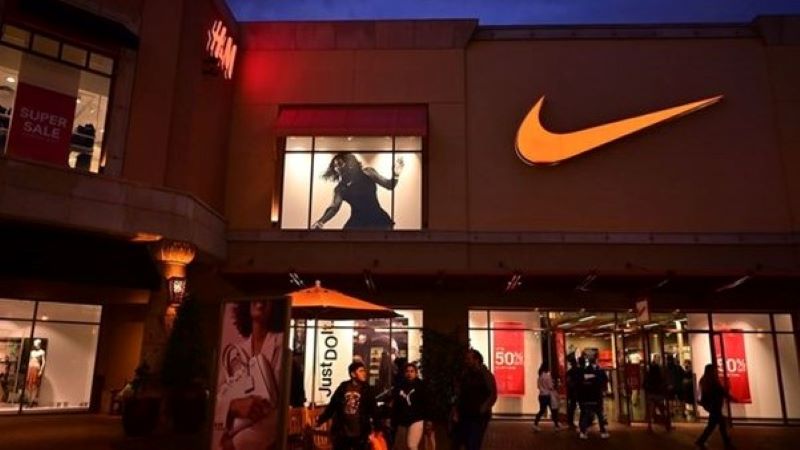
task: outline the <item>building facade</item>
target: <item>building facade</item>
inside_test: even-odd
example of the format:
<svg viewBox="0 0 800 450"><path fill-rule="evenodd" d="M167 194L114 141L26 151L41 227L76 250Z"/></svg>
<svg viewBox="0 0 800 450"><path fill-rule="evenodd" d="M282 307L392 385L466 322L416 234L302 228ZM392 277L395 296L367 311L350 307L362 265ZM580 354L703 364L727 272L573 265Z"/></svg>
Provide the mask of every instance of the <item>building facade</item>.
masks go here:
<svg viewBox="0 0 800 450"><path fill-rule="evenodd" d="M157 366L167 333L171 279L187 277L189 292L204 304L210 331L218 327L221 301L240 296L282 294L314 281L401 310L402 319L384 322L337 322L325 331L337 335L339 362L345 364L357 354L369 360L373 384L386 383L385 358L420 358L423 328L454 334L483 352L501 384L501 398L494 413L514 415L535 413L535 371L543 361L561 372L573 357L596 357L612 377L607 399L614 419L624 422L643 420L641 379L648 362L680 367L691 387L707 362L718 361L737 398L730 411L736 419L787 423L800 418L797 339L799 164L800 22L796 17L761 17L748 24L718 25L578 27L484 27L471 20L235 23L223 2L141 2L55 2L72 21L57 21L21 2L4 1L2 51L5 134L0 206L9 252L0 281L1 312L9 371L4 407L15 414L37 408L104 408L142 358ZM47 362L40 378L30 375L42 350L49 360L73 350L94 364L78 383L63 378L68 366ZM324 403L323 385L306 357L307 399ZM24 134L26 119L51 134L48 146ZM681 402L687 421L703 415L690 400ZM71 123L64 136L54 137L58 112ZM650 113L707 101L657 118ZM85 386L80 393L66 393L58 384ZM692 398L686 388L674 394L676 402ZM86 35L89 19L102 34ZM22 107L49 113L23 116Z"/></svg>

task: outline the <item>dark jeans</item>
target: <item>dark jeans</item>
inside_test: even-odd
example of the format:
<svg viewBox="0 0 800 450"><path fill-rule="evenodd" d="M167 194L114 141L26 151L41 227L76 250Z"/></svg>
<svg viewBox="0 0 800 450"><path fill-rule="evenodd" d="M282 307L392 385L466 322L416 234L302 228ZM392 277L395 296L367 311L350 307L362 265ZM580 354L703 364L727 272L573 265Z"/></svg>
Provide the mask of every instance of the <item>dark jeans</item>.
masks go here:
<svg viewBox="0 0 800 450"><path fill-rule="evenodd" d="M549 395L545 396L540 395L538 398L540 407L539 411L535 418L534 424L537 425L539 424L541 417L545 415L548 409L550 410L552 420L557 427L558 425L558 411L553 410L551 403L551 398Z"/></svg>
<svg viewBox="0 0 800 450"><path fill-rule="evenodd" d="M333 450L368 450L368 440L363 437L354 437L341 436L333 438Z"/></svg>
<svg viewBox="0 0 800 450"><path fill-rule="evenodd" d="M566 421L570 428L572 428L575 426L574 422L574 418L578 403L576 398L571 398L567 397L567 416Z"/></svg>
<svg viewBox="0 0 800 450"><path fill-rule="evenodd" d="M707 425L703 432L696 442L699 444L704 445L712 433L715 427L719 426L719 430L726 448L731 447L732 445L727 429L727 422L720 408L710 411Z"/></svg>
<svg viewBox="0 0 800 450"><path fill-rule="evenodd" d="M478 450L481 448L484 435L489 422L490 416L489 414L481 416L465 417L461 417L457 423L455 428L454 443L454 449L459 450L463 447L467 450Z"/></svg>
<svg viewBox="0 0 800 450"><path fill-rule="evenodd" d="M581 412L580 410L579 428L581 433L585 433L592 424L595 416L597 416L599 428L601 432L606 432L606 423L603 410L603 406L601 402L582 402L580 405Z"/></svg>

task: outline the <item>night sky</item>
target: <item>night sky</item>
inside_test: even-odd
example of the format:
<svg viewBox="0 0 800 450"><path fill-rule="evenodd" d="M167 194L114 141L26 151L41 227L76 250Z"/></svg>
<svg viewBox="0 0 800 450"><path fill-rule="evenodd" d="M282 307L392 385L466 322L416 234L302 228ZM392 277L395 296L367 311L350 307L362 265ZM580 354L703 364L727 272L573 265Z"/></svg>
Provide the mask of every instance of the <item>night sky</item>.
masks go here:
<svg viewBox="0 0 800 450"><path fill-rule="evenodd" d="M481 25L522 24L536 25L544 24L694 23L715 22L748 22L759 14L800 14L800 0L227 0L238 21L279 20L324 20L438 18L479 18Z"/></svg>

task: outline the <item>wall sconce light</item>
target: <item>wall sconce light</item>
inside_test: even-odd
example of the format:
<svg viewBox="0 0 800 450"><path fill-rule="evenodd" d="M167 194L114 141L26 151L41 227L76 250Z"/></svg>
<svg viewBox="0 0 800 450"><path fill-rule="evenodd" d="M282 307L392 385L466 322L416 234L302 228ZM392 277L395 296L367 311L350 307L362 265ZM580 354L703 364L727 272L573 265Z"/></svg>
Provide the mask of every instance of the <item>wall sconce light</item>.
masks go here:
<svg viewBox="0 0 800 450"><path fill-rule="evenodd" d="M167 280L168 284L168 289L170 304L173 305L177 305L181 304L183 300L186 295L187 289L187 279L184 277L172 277Z"/></svg>

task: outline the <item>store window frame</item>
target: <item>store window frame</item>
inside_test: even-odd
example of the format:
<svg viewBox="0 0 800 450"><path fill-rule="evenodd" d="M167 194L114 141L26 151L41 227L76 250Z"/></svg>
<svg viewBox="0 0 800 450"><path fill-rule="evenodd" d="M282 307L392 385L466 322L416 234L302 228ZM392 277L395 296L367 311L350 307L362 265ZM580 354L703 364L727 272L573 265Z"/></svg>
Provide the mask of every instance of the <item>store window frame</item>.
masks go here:
<svg viewBox="0 0 800 450"><path fill-rule="evenodd" d="M396 324L396 320L409 317L403 315L399 317L380 319L349 319L335 320L317 319L321 323L331 322L331 326L317 326L315 319L291 319L289 327L291 338L290 352L297 352L297 338L300 329L305 337L303 344L304 353L303 362L303 374L307 373L306 364L310 358L313 362L316 354L308 355L309 350L319 354L321 343L318 336L322 330L348 330L359 331L370 326L356 326L355 322L363 321L368 323L373 320L388 320L388 336L390 340L394 339L395 333L410 332L418 332L420 341L419 359L415 360L408 359L408 361L417 364L420 371L420 376L425 377L421 367L422 351L424 344L424 309L418 306L403 306L401 307L391 307L391 309L420 315L422 323L414 326L400 326ZM316 398L315 393L305 389L310 387L305 385L305 374L304 376L304 385L306 404L313 404ZM333 376L346 380L347 374L338 373ZM312 349L307 348L310 333L315 335L311 339ZM353 322L355 325L345 325L341 322ZM317 388L321 386L321 382L314 383ZM406 351L410 354L410 346ZM316 360L316 364L320 365L320 361ZM369 371L369 363L366 361L367 367Z"/></svg>
<svg viewBox="0 0 800 450"><path fill-rule="evenodd" d="M792 316L792 331L776 329L776 315L784 315L789 313L781 310L759 311L711 311L704 309L700 310L679 310L683 314L701 314L706 316L706 328L689 328L688 324L678 331L691 335L707 336L710 355L716 355L715 336L720 336L726 330L714 329L713 314L752 314L769 316L770 330L738 330L734 332L746 335L766 335L771 339L772 356L775 362L775 381L777 385L780 403L781 417L732 417L730 403L726 401L727 417L735 423L764 424L777 423L788 425L800 423L800 419L789 417L784 385L783 370L781 365L778 336L792 336L798 343L798 325ZM483 327L468 326L468 334L472 331L488 331L488 347L491 352L491 312L503 311L501 312L513 311L536 312L540 314L541 325L539 329L525 329L540 332L542 337L542 350L542 361L547 363L552 368L557 364L552 353L554 330L549 321L549 313L574 312L588 314L613 314L615 327L603 331L612 334L612 339L629 336L636 332L648 334L656 333L663 334L667 329L659 327L648 328L644 327L636 327L632 332L618 326L631 316L633 310L585 309L502 308L470 307L468 313L480 311L486 313L487 326ZM677 310L653 309L651 314L674 314ZM614 369L619 371L617 355L613 355ZM487 358L487 365L492 371L492 358ZM697 415L696 420L706 420L708 417ZM723 377L727 370L723 364ZM794 351L798 353L797 343ZM639 421L630 420L631 423ZM661 341L661 347L665 346Z"/></svg>
<svg viewBox="0 0 800 450"><path fill-rule="evenodd" d="M92 398L95 387L95 379L98 361L100 341L100 337L103 331L102 326L102 320L104 308L100 305L86 303L81 305L99 306L101 308L100 312L100 316L97 322L72 320L44 319L39 319L39 308L41 303L65 303L62 301L56 300L0 299L1 300L13 300L33 303L32 318L24 318L0 316L0 321L14 321L30 324L30 330L26 339L33 341L35 337L37 324L41 322L45 322L49 324L70 325L76 325L97 326L97 341L95 345L95 351L94 360L90 372L92 380L90 390L90 395L86 406L61 410L57 408L47 408L43 409L31 408L26 409L24 403L20 402L15 412L8 411L4 412L0 412L0 417L7 416L34 415L61 414L66 413L90 413L96 405L92 403L94 399ZM23 384L22 395L23 399L26 392Z"/></svg>
<svg viewBox="0 0 800 450"><path fill-rule="evenodd" d="M314 166L315 154L336 154L342 150L316 150L316 142L317 138L336 137L370 138L379 136L372 136L355 134L351 136L322 134L304 135L279 136L277 140L277 153L278 153L275 183L272 192L272 201L269 218L272 228L285 232L313 231L311 227L313 223ZM311 178L310 178L307 228L284 228L282 224L284 211L284 193L286 170L286 157L288 153L295 154L309 154L311 158ZM420 229L393 229L389 232L416 232L428 230L428 140L427 135L385 135L392 138L392 150L351 150L352 153L392 153L392 162L396 161L396 153L413 153L419 155L421 167L420 194ZM288 137L299 138L311 138L311 150L298 150L286 151ZM416 150L398 150L396 139L405 137L415 137L420 139L420 148ZM395 193L393 189L391 192L392 200L390 216L394 221ZM334 229L317 231L341 232L350 230ZM362 230L367 232L382 231L387 230Z"/></svg>
<svg viewBox="0 0 800 450"><path fill-rule="evenodd" d="M98 168L97 172L85 172L97 175L102 174L108 155L108 145L109 137L105 130L109 129L112 108L113 110L117 70L119 61L117 57L109 52L100 50L85 43L69 39L39 30L35 30L13 21L0 22L0 45L45 59L56 63L66 65L105 78L109 79L109 86L102 139L100 146L100 152ZM34 39L37 35L58 42L58 53L57 57L33 50ZM27 45L23 46L4 40L6 27L12 27L28 33ZM72 48L85 51L86 55L84 64L80 65L63 58L65 45ZM107 72L92 69L92 60L95 55L111 61L111 69ZM6 148L1 148L0 157L7 158L15 158L6 154ZM78 170L72 167L65 166L69 171Z"/></svg>

